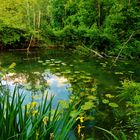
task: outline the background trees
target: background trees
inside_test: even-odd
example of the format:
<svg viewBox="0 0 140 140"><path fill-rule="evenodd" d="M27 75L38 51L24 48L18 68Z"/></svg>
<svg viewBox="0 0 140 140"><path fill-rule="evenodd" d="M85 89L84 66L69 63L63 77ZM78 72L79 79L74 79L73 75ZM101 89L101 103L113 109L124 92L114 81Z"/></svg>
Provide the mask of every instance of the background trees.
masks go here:
<svg viewBox="0 0 140 140"><path fill-rule="evenodd" d="M97 49L100 51L104 51L109 54L116 55L121 51L120 55L131 56L139 56L140 52L140 41L139 37L140 19L139 17L140 13L139 6L140 4L138 0L133 1L127 0L122 1L120 0L64 0L31 0L33 1L25 0L24 1L18 0L7 0L1 1L0 12L0 27L1 37L0 42L7 44L7 42L11 42L8 37L10 32L15 33L13 29L25 31L25 33L19 34L14 37L14 41L19 39L18 35L23 37L23 34L28 34L28 38L32 34L38 38L39 36L44 38L52 44L58 45L62 45L68 48L69 47L85 46L89 47L93 49ZM3 29L8 29L6 35L2 33L6 31ZM10 26L10 31L9 30Z"/></svg>

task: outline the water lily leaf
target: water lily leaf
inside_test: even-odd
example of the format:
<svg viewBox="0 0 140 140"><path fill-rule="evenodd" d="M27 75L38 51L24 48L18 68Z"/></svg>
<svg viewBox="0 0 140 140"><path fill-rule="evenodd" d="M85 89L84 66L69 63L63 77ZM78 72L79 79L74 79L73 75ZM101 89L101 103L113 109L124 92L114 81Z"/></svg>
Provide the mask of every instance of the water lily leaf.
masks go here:
<svg viewBox="0 0 140 140"><path fill-rule="evenodd" d="M86 73L86 76L90 76L91 74L90 73Z"/></svg>
<svg viewBox="0 0 140 140"><path fill-rule="evenodd" d="M86 102L85 104L81 106L81 109L86 110L88 110L96 106L94 104L93 102Z"/></svg>
<svg viewBox="0 0 140 140"><path fill-rule="evenodd" d="M105 104L108 104L109 102L109 100L105 99L104 99L101 101Z"/></svg>
<svg viewBox="0 0 140 140"><path fill-rule="evenodd" d="M55 59L50 59L51 61L55 61Z"/></svg>
<svg viewBox="0 0 140 140"><path fill-rule="evenodd" d="M116 75L123 75L123 72L115 72Z"/></svg>
<svg viewBox="0 0 140 140"><path fill-rule="evenodd" d="M74 80L74 78L72 77L70 77L69 80Z"/></svg>
<svg viewBox="0 0 140 140"><path fill-rule="evenodd" d="M51 63L50 66L55 66L55 64Z"/></svg>
<svg viewBox="0 0 140 140"><path fill-rule="evenodd" d="M55 61L55 64L60 64L62 62L60 61Z"/></svg>
<svg viewBox="0 0 140 140"><path fill-rule="evenodd" d="M58 68L54 68L57 70L60 70L59 66Z"/></svg>
<svg viewBox="0 0 140 140"><path fill-rule="evenodd" d="M80 76L81 79L85 79L87 77L83 75Z"/></svg>
<svg viewBox="0 0 140 140"><path fill-rule="evenodd" d="M64 66L68 65L65 63L64 63L60 63Z"/></svg>
<svg viewBox="0 0 140 140"><path fill-rule="evenodd" d="M44 63L49 64L50 64L50 61L47 61Z"/></svg>
<svg viewBox="0 0 140 140"><path fill-rule="evenodd" d="M88 77L86 76L85 78L89 80L93 79L90 77Z"/></svg>
<svg viewBox="0 0 140 140"><path fill-rule="evenodd" d="M132 71L128 71L128 73L133 74L135 72Z"/></svg>
<svg viewBox="0 0 140 140"><path fill-rule="evenodd" d="M95 96L91 95L90 94L87 98L91 100L96 100L98 98Z"/></svg>
<svg viewBox="0 0 140 140"><path fill-rule="evenodd" d="M73 73L78 74L80 73L80 71L76 71Z"/></svg>
<svg viewBox="0 0 140 140"><path fill-rule="evenodd" d="M42 60L38 60L38 63L43 63L43 61Z"/></svg>
<svg viewBox="0 0 140 140"><path fill-rule="evenodd" d="M117 104L113 102L109 103L109 106L116 108L119 107L118 104Z"/></svg>
<svg viewBox="0 0 140 140"><path fill-rule="evenodd" d="M114 98L116 96L109 94L104 95L108 98Z"/></svg>
<svg viewBox="0 0 140 140"><path fill-rule="evenodd" d="M84 60L79 60L80 63L84 62Z"/></svg>
<svg viewBox="0 0 140 140"><path fill-rule="evenodd" d="M96 91L96 88L92 88L91 90L92 92Z"/></svg>
<svg viewBox="0 0 140 140"><path fill-rule="evenodd" d="M83 106L82 104L81 109L86 110L87 110L91 109L91 107L84 105Z"/></svg>
<svg viewBox="0 0 140 140"><path fill-rule="evenodd" d="M50 62L50 60L45 60L46 62Z"/></svg>
<svg viewBox="0 0 140 140"><path fill-rule="evenodd" d="M56 76L60 76L62 74L60 73L55 73Z"/></svg>
<svg viewBox="0 0 140 140"><path fill-rule="evenodd" d="M68 74L72 72L70 70L66 70L65 73Z"/></svg>
<svg viewBox="0 0 140 140"><path fill-rule="evenodd" d="M89 80L83 80L84 83L89 83L91 81Z"/></svg>
<svg viewBox="0 0 140 140"><path fill-rule="evenodd" d="M47 63L42 63L43 66L47 65L45 64Z"/></svg>

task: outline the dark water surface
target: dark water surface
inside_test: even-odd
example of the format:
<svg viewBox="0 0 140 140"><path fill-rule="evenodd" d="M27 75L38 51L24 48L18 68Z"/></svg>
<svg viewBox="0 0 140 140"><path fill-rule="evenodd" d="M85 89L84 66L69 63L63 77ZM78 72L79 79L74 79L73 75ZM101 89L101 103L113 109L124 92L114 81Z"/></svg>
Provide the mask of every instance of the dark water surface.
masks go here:
<svg viewBox="0 0 140 140"><path fill-rule="evenodd" d="M116 87L121 85L121 81L125 79L133 80L139 82L140 82L140 68L139 61L119 60L114 66L113 59L100 59L93 57L78 56L69 51L42 50L38 50L28 53L22 51L18 52L13 51L9 52L0 52L0 66L7 68L11 63L15 62L16 64L15 71L6 75L2 80L3 85L8 84L12 91L17 83L24 91L22 94L26 95L26 102L30 102L33 98L36 100L40 100L42 93L50 95L48 96L54 95L53 105L56 106L56 103L60 100L68 100L70 94L74 91L85 88L93 88L88 85L97 85L98 89L100 93L104 93L110 91L115 91Z"/></svg>

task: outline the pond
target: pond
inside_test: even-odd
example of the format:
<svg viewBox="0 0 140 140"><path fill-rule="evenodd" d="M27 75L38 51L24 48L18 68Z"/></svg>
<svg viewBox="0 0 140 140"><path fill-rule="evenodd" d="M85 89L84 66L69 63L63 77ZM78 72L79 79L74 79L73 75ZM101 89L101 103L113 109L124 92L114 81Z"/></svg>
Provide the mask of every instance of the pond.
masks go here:
<svg viewBox="0 0 140 140"><path fill-rule="evenodd" d="M18 85L22 91L25 91L21 94L26 95L26 99L25 103L27 103L34 99L39 101L43 93L44 94L48 94L49 98L53 95L54 97L53 104L54 108L59 100L68 100L71 93L81 92L82 90L87 89L87 90L94 89L96 85L98 91L102 94L108 92L114 92L116 87L120 85L122 80L127 79L131 80L140 81L140 66L138 61L133 62L126 60L121 60L114 64L112 59L98 59L94 57L86 56L80 56L75 54L70 51L54 50L34 50L28 54L22 51L0 52L0 65L3 67L8 67L11 63L15 62L16 66L14 72L8 74L2 78L2 84L9 86L10 90L14 90L15 85Z"/></svg>

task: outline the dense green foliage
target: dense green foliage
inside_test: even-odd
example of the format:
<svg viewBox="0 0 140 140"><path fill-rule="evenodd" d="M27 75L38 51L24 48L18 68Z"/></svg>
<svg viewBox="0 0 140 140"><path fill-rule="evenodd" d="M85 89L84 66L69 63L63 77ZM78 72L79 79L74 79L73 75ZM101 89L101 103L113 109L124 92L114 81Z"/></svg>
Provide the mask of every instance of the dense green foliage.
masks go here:
<svg viewBox="0 0 140 140"><path fill-rule="evenodd" d="M46 72L48 71L57 76L64 76L71 85L67 89L71 94L68 101L61 101L62 111L57 106L55 110L52 109L52 97L47 105L47 95L45 98L43 89L48 88L46 83L40 83L40 85L36 86L36 80L40 75L31 74L33 75L27 79L34 77L32 83L27 83L27 89L32 92L43 91L42 96L42 103L40 104L34 101L27 105L25 105L23 110L24 98L18 91L21 89L16 89L12 92L1 84L0 87L0 133L0 139L31 139L33 138L37 140L44 139L68 139L71 128L75 131L76 138L84 140L85 139L105 139L125 140L129 139L140 140L140 113L139 109L140 105L140 83L130 80L125 80L125 74L129 75L129 78L132 79L133 71L122 72L118 71L114 71L114 74L118 75L122 75L121 80L123 81L120 86L115 89L107 90L103 91L98 88L98 83L91 73L88 73L85 69L88 69L88 65L83 64L84 60L80 60L76 61L74 56L69 53L73 60L73 65L70 60L66 63L60 60L48 58L48 60L43 61L37 56L34 60L39 60L40 67L44 67ZM131 58L135 58L140 56L140 2L136 0L66 0L0 0L0 49L7 48L27 48L27 52L29 52L29 48L35 45L44 46L50 48L54 47L59 48L72 49L74 53L78 53L82 56L86 56L86 59L93 53L101 57L102 55L116 57L115 61L99 63L102 65L101 71L108 67L113 71L117 65L116 62L120 56ZM7 69L3 69L0 62L0 83L2 80L3 76L10 72L12 73L16 63L11 64ZM27 58L23 60L30 60L29 53L27 53ZM78 70L79 65L84 68L84 70ZM92 70L98 68L92 66ZM127 65L124 61L122 65Z"/></svg>
<svg viewBox="0 0 140 140"><path fill-rule="evenodd" d="M24 101L24 97L19 93L19 89L15 88L14 92L12 93L13 95L11 98L10 94L12 94L8 91L1 89L0 104L0 117L1 131L0 136L1 140L7 139L22 140L30 140L34 138L35 140L54 139L58 140L65 139L69 139L69 133L71 129L76 121L76 117L78 114L78 112L76 113L70 118L71 108L71 104L65 111L59 110L58 109L58 105L57 108L53 110L52 107L52 102L53 98L51 98L49 102L47 95L46 97L45 95L40 104L37 102L33 101L30 103L23 106ZM2 94L6 94L3 97Z"/></svg>
<svg viewBox="0 0 140 140"><path fill-rule="evenodd" d="M18 43L15 41L22 41L21 35L25 40L29 40L33 34L34 38L42 39L42 36L45 40L47 39L46 43L50 45L51 44L67 47L75 47L80 46L84 47L85 46L89 48L95 49L106 52L108 54L114 55L133 56L139 56L140 52L140 42L139 38L140 24L140 17L139 19L140 11L139 6L140 4L138 0L133 1L127 0L122 1L120 0L85 0L39 0L41 1L34 0L30 1L26 0L23 1L19 0L6 0L1 2L0 11L0 29L1 35L0 42L4 45L11 43ZM24 34L21 33L24 31ZM20 30L21 32L17 32Z"/></svg>

